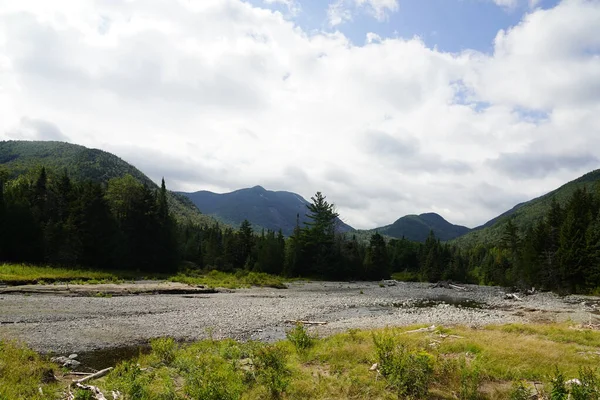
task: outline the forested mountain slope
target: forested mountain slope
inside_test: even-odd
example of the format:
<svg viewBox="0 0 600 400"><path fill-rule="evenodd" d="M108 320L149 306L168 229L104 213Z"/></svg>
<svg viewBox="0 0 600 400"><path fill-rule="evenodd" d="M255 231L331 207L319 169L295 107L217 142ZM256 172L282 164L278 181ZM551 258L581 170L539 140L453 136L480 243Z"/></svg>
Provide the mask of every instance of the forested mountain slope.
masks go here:
<svg viewBox="0 0 600 400"><path fill-rule="evenodd" d="M220 194L207 191L201 191L193 193L179 193L189 198L203 213L238 227L245 218L257 229L263 228L275 231L281 229L284 235L288 236L292 234L297 222L297 218L299 214L299 222L302 227L307 220L308 202L300 195L285 191L273 191L267 190L260 186L242 189L228 193ZM354 229L338 219L338 232L346 232Z"/></svg>
<svg viewBox="0 0 600 400"><path fill-rule="evenodd" d="M425 242L432 230L437 238L443 241L447 241L469 232L469 228L462 226L452 224L436 213L425 213L418 215L409 215L399 218L393 224L374 229L381 234L396 238L405 238L412 241Z"/></svg>
<svg viewBox="0 0 600 400"><path fill-rule="evenodd" d="M0 166L8 170L11 176L15 176L37 167L42 166L52 170L62 171L66 170L70 177L76 180L91 180L95 182L107 182L113 178L130 175L140 182L152 188L159 188L153 181L136 168L113 154L97 149L90 149L83 146L63 142L49 141L1 141L0 146ZM212 224L217 222L210 217L202 214L186 197L173 192L168 192L169 206L177 220L189 220L195 223Z"/></svg>
<svg viewBox="0 0 600 400"><path fill-rule="evenodd" d="M554 197L559 204L564 205L577 189L586 187L588 191L594 192L598 191L600 179L600 170L594 170L544 195L527 202L521 203L509 210L468 233L453 240L452 242L462 247L470 247L479 244L496 244L500 239L504 231L504 225L510 218L519 231L523 232L532 227L544 217L550 209L550 205Z"/></svg>

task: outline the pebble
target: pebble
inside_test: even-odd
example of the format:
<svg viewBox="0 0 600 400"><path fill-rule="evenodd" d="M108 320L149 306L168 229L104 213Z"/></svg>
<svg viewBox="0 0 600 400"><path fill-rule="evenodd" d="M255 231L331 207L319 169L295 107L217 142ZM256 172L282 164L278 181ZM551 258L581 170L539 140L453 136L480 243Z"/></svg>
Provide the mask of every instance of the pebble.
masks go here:
<svg viewBox="0 0 600 400"><path fill-rule="evenodd" d="M468 285L465 292L442 288L431 288L431 284L417 283L393 283L388 281L382 288L378 282L291 282L288 289L257 288L243 289L194 297L175 295L114 296L110 298L78 297L67 297L52 295L4 295L0 328L0 338L11 338L24 341L37 351L64 354L146 343L151 338L166 336L188 340L202 339L207 337L253 339L267 341L281 340L291 327L285 320L303 320L326 321L327 325L308 328L322 336L355 328L367 329L371 328L420 324L480 326L513 322L526 322L534 314L546 318L588 322L590 314L580 304L585 301L599 302L600 298L581 296L560 297L550 293L538 293L524 297L522 302L503 300L503 288ZM467 299L484 305L483 309L459 307L442 302L425 307L418 306L419 301L442 298ZM522 312L531 308L535 313Z"/></svg>

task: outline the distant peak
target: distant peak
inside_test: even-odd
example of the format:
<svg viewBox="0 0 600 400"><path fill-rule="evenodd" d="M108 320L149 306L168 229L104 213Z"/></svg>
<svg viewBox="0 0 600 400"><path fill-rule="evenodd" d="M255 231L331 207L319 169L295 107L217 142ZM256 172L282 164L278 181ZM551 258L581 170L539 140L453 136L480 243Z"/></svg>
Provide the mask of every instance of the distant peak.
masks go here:
<svg viewBox="0 0 600 400"><path fill-rule="evenodd" d="M259 185L257 185L251 188L251 189L255 191L266 191L266 189Z"/></svg>

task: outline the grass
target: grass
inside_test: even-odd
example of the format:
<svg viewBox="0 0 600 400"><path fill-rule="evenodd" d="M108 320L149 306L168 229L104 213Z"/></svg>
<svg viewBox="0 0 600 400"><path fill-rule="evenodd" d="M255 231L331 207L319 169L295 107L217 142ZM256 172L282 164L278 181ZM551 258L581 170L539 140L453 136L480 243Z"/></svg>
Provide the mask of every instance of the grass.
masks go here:
<svg viewBox="0 0 600 400"><path fill-rule="evenodd" d="M391 278L397 281L408 282L419 282L420 280L418 274L414 272L404 271L402 272L397 272L392 274Z"/></svg>
<svg viewBox="0 0 600 400"><path fill-rule="evenodd" d="M168 337L151 341L152 352L121 363L106 377L93 382L106 393L117 389L128 399L374 399L422 398L435 399L492 399L523 398L532 389L532 381L542 382L537 387L549 397L559 372L566 380L585 375L597 386L599 356L594 354L600 346L600 331L586 330L566 324L536 325L511 324L475 329L464 327L445 327L432 332L406 332L416 327L390 328L369 331L355 330L320 339L298 326L289 332L288 339L272 344L210 339L182 346ZM0 344L0 400L50 398L60 391L60 384L43 382L51 365L26 348L7 342ZM298 337L310 337L311 346L298 346ZM47 397L38 396L40 386ZM378 363L377 370L370 370L373 363ZM60 369L54 365L54 373L60 375Z"/></svg>
<svg viewBox="0 0 600 400"><path fill-rule="evenodd" d="M114 272L96 271L87 269L67 268L44 266L38 266L22 264L0 264L0 282L9 285L40 284L48 284L62 282L75 284L90 283L88 284L109 283L120 283L127 279L131 279L133 275L119 272Z"/></svg>
<svg viewBox="0 0 600 400"><path fill-rule="evenodd" d="M21 345L14 342L0 341L0 399L4 400L21 399L48 399L57 398L61 390L61 386L54 378L54 371L58 370L57 366L49 362L33 351Z"/></svg>
<svg viewBox="0 0 600 400"><path fill-rule="evenodd" d="M278 288L286 288L282 278L264 273L252 272L241 270L234 273L227 273L214 270L209 272L189 270L170 276L162 274L156 274L148 276L143 276L131 271L101 271L77 268L64 268L52 266L39 266L23 264L0 264L0 282L9 285L44 284L64 283L75 284L96 284L119 283L140 279L166 280L193 285L203 285L208 287L237 288L256 286L262 286Z"/></svg>
<svg viewBox="0 0 600 400"><path fill-rule="evenodd" d="M238 288L255 286L266 287L271 287L280 289L287 288L282 278L277 276L259 272L251 272L243 270L239 270L234 273L228 273L215 270L206 273L202 272L187 272L179 274L169 278L170 281L183 283L191 285L201 285L213 288L220 287L233 289Z"/></svg>

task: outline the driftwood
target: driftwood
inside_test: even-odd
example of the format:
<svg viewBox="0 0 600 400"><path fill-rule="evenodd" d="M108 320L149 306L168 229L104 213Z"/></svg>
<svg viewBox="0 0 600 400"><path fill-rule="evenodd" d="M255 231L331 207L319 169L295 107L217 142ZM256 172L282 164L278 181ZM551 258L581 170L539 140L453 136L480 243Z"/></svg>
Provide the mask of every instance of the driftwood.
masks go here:
<svg viewBox="0 0 600 400"><path fill-rule="evenodd" d="M518 301L524 301L515 293L508 293L504 295L505 300L506 299L510 299Z"/></svg>
<svg viewBox="0 0 600 400"><path fill-rule="evenodd" d="M424 328L417 329L408 331L402 332L402 334L414 333L423 332L432 332L436 330L436 326L434 325L432 325L432 326Z"/></svg>
<svg viewBox="0 0 600 400"><path fill-rule="evenodd" d="M298 324L307 325L325 325L328 323L326 322L318 321L298 320L286 320L283 322L288 323Z"/></svg>
<svg viewBox="0 0 600 400"><path fill-rule="evenodd" d="M98 387L90 385L85 385L81 383L76 383L76 386L81 389L87 390L92 392L94 396L94 399L99 400L108 400L100 390Z"/></svg>
<svg viewBox="0 0 600 400"><path fill-rule="evenodd" d="M82 383L88 381L88 380L97 379L106 375L113 369L113 367L109 367L109 368L104 369L97 372L84 377L77 380L74 380L74 383Z"/></svg>
<svg viewBox="0 0 600 400"><path fill-rule="evenodd" d="M444 288L457 290L461 291L465 291L468 290L464 287L453 284L451 282L445 281L440 281L431 287L434 288Z"/></svg>

